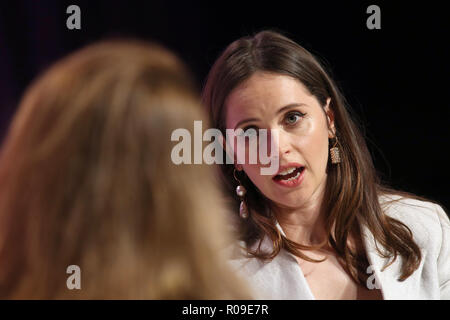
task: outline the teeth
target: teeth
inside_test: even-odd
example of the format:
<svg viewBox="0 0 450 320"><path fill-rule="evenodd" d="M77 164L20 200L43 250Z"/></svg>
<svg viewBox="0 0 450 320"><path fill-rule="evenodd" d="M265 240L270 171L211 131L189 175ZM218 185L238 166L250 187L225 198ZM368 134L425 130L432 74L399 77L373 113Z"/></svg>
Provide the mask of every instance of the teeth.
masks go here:
<svg viewBox="0 0 450 320"><path fill-rule="evenodd" d="M278 174L280 175L287 175L291 173L297 169L296 167L291 167L293 168L289 168L284 171L280 173Z"/></svg>
<svg viewBox="0 0 450 320"><path fill-rule="evenodd" d="M294 180L298 178L300 174L300 172L298 172L295 176L288 179L285 181L290 181Z"/></svg>

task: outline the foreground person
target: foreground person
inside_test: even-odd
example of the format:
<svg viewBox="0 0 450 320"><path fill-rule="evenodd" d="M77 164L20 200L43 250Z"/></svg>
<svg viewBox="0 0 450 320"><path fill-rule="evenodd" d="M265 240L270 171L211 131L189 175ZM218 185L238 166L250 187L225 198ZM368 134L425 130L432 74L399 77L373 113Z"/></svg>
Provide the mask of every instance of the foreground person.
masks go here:
<svg viewBox="0 0 450 320"><path fill-rule="evenodd" d="M171 160L171 132L178 128L190 128L195 120L204 119L199 100L186 69L173 54L161 47L138 42L118 41L94 44L73 54L54 65L29 88L21 102L3 146L0 159L0 299L240 299L248 297L245 288L217 253L229 240L225 231L226 220L218 188L211 179L213 168L205 165L174 165Z"/></svg>

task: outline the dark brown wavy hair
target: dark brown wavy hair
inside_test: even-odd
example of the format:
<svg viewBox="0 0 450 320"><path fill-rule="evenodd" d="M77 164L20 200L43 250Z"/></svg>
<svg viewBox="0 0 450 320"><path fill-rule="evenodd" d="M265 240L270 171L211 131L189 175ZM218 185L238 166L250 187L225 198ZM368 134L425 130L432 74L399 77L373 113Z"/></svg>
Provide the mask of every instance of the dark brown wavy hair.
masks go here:
<svg viewBox="0 0 450 320"><path fill-rule="evenodd" d="M219 188L211 178L215 171L209 165L175 165L171 160L171 133L178 128L187 128L191 133L194 120L206 121L194 83L185 66L176 56L163 47L134 40L111 40L88 46L59 61L33 82L24 95L1 150L0 159L0 299L244 299L249 297L247 290L218 254L221 248L229 243L224 229L226 218ZM69 290L66 286L68 265L78 265L81 270L81 290Z"/></svg>
<svg viewBox="0 0 450 320"><path fill-rule="evenodd" d="M401 280L407 279L418 267L421 260L421 251L414 241L410 229L403 223L384 214L378 196L385 194L392 194L426 200L408 193L393 190L382 183L375 169L363 135L343 96L318 59L305 49L280 33L272 31L262 31L251 37L243 37L230 44L215 62L207 78L203 92L203 103L207 108L213 125L225 134L225 101L232 90L258 71L267 72L290 76L300 81L319 102L324 108L327 98L331 98L330 107L333 112L341 156L341 164L327 166L327 179L323 207L327 213L326 228L328 236L325 243L317 247L299 244L284 237L276 227L276 220L270 209L270 202L247 177L243 178L242 183L248 191L246 200L252 214L248 220L238 222L239 236L246 243L247 251L250 255L262 259L271 259L277 255L282 248L299 257L311 261L315 261L300 251L329 245L337 252L343 266L356 282L364 285L367 278L366 270L368 263L362 243L361 226L366 226L373 234L377 244L381 244L387 250L383 252L378 248L379 253L386 258L391 258L384 268L392 264L399 255L403 258ZM221 168L223 182L232 201L235 212L238 212L239 200L235 194L236 183L233 176L234 165L225 163ZM252 251L251 246L261 240L266 235L273 241L273 252L263 252L259 245ZM356 246L352 247L347 244L350 237L356 240Z"/></svg>

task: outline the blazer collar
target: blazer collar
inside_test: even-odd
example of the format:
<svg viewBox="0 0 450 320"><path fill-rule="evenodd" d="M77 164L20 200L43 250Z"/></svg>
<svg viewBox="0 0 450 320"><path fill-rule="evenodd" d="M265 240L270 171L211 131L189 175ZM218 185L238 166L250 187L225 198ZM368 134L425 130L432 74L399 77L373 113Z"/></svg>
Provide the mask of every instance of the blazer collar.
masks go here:
<svg viewBox="0 0 450 320"><path fill-rule="evenodd" d="M366 253L370 266L366 271L369 276L367 283L367 288L377 288L381 290L384 300L399 299L408 299L412 292L412 282L407 280L402 282L398 280L401 274L401 258L399 255L395 262L383 271L381 271L388 262L390 260L381 256L378 252L374 237L368 228L364 226L361 226L361 232ZM272 250L273 246L269 238L265 236L261 244L261 250ZM286 236L281 226L277 220L276 226L283 236ZM385 248L380 244L377 246L384 252ZM297 261L294 258L293 261Z"/></svg>

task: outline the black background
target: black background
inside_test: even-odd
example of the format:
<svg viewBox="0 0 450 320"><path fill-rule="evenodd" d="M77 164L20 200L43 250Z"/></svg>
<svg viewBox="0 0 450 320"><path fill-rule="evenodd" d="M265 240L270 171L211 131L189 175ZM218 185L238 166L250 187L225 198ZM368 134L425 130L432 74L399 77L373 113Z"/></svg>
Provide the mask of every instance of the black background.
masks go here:
<svg viewBox="0 0 450 320"><path fill-rule="evenodd" d="M200 88L210 67L219 53L233 40L266 28L274 28L281 31L324 60L341 89L366 129L368 143L377 167L384 179L391 182L392 186L433 199L450 208L448 193L448 158L449 116L448 105L449 29L446 24L448 13L444 8L445 2L370 1L256 1L252 2L222 1L32 1L4 1L0 5L0 137L3 137L21 95L32 79L52 63L70 52L94 41L110 37L127 36L159 42L176 52L191 67ZM71 3L81 7L81 30L67 30L66 25L66 9ZM367 7L376 3L381 9L381 30L370 30L366 27Z"/></svg>
<svg viewBox="0 0 450 320"><path fill-rule="evenodd" d="M417 300L413 301L401 300L378 301L374 300L356 301L349 300L345 301L329 300L239 300L180 300L114 301L0 301L1 309L4 313L8 311L18 317L23 316L36 316L36 314L45 314L45 319L83 319L89 316L101 318L140 319L140 318L157 319L161 318L166 319L248 319L252 320L269 319L288 319L297 314L303 318L311 314L317 314L319 309L320 316L329 319L336 318L336 314L345 314L348 319L359 319L369 314L375 319L384 319L387 314L396 318L411 319L424 310L433 310L438 314L440 309L443 315L448 309L449 301ZM269 315L255 314L229 314L217 310L227 310L227 305L237 306L260 305L268 305ZM207 315L183 315L183 309L190 306L197 307L217 307L214 317Z"/></svg>

